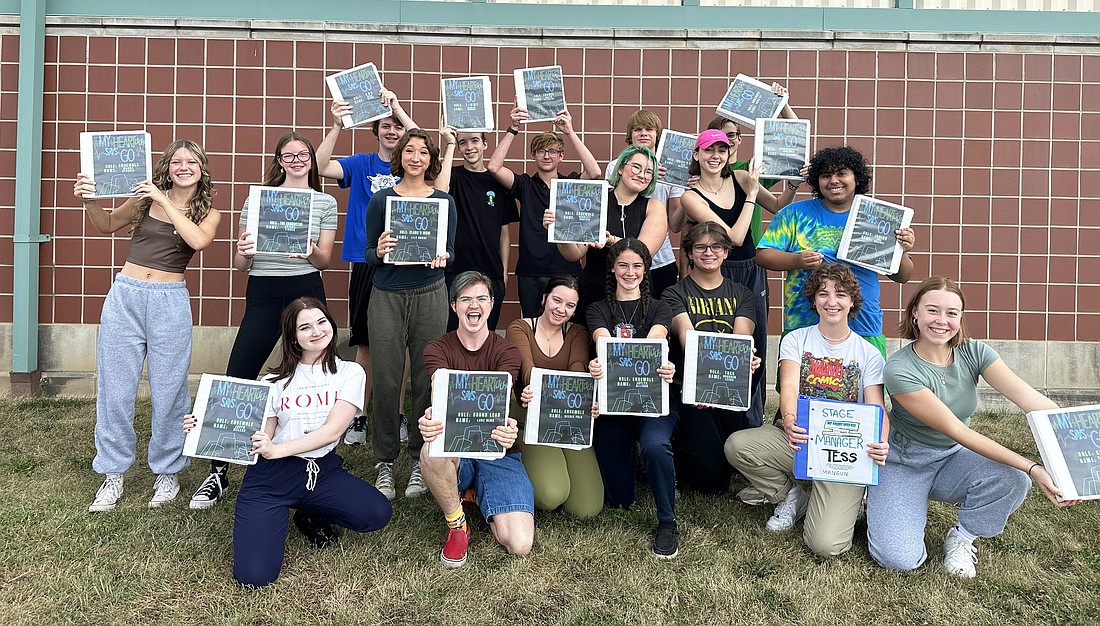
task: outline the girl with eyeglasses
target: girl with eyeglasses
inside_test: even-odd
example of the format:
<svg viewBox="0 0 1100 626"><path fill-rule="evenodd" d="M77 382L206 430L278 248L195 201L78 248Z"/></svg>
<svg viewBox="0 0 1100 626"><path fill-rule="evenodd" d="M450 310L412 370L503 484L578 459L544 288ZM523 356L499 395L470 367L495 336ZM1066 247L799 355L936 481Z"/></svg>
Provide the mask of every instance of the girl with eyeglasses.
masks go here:
<svg viewBox="0 0 1100 626"><path fill-rule="evenodd" d="M758 319L754 296L746 287L723 276L722 267L733 245L724 225L709 221L695 226L686 233L681 244L690 271L681 281L666 290L663 299L672 309L672 360L677 366L678 373L684 371L684 354L688 330L745 335L752 335ZM723 493L728 490L733 469L727 461L722 446L734 432L757 425L752 423L747 412L736 412L703 405L684 404L681 400L682 375L678 375L677 383L672 392L672 407L677 413L677 430L674 442L674 453L680 485L707 494ZM753 356L751 370L759 369L760 357Z"/></svg>
<svg viewBox="0 0 1100 626"><path fill-rule="evenodd" d="M609 181L607 230L601 244L557 244L560 254L569 261L585 260L580 277L580 306L582 311L603 297L609 247L624 239L631 238L640 240L648 250L650 257L659 250L668 231L667 215L663 203L651 197L656 186L656 174L658 166L655 154L646 146L632 145L621 151ZM554 220L553 213L547 208L543 222L547 228Z"/></svg>
<svg viewBox="0 0 1100 626"><path fill-rule="evenodd" d="M755 297L757 322L753 336L760 359L766 359L767 337L767 272L755 263L755 245L750 231L755 205L759 203L772 212L778 211L782 204L773 194L759 184L761 170L751 166L748 171L733 171L727 166L731 147L727 135L720 130L708 129L698 135L688 173L699 177L698 182L681 197L681 205L689 223L715 222L724 225L732 245L722 265L722 274L734 282L745 286ZM764 402L766 395L765 368L759 368L753 373L752 390L753 402L749 413L750 425L757 426L763 423ZM790 193L782 199L789 201Z"/></svg>
<svg viewBox="0 0 1100 626"><path fill-rule="evenodd" d="M103 306L97 344L97 390L94 470L106 476L88 510L98 512L114 510L123 493L123 474L135 461L134 405L146 360L153 408L148 458L150 469L156 474L150 508L160 507L174 500L180 491L177 474L189 464L182 454L183 440L179 422L190 409L188 381L192 341L192 316L184 273L196 251L203 250L214 240L221 216L212 206L212 186L206 153L193 141L177 140L169 145L154 166L150 180L141 181L131 190L135 195L110 212L103 209L95 198L96 184L87 174L78 173L73 192L81 201L95 230L108 235L128 227L131 237L126 262L114 280Z"/></svg>
<svg viewBox="0 0 1100 626"><path fill-rule="evenodd" d="M279 138L261 184L265 186L293 189L311 189L313 193L313 209L311 232L318 233L316 241L310 239L306 253L286 255L255 254L255 236L246 230L246 220L252 198L246 198L240 214L236 244L232 262L235 269L249 273L245 294L245 310L230 355L225 375L255 380L278 341L280 315L284 308L297 298L307 296L325 303L325 293L320 272L329 266L337 228L337 207L335 199L329 194L322 193L314 149L309 139L292 130ZM214 506L226 492L228 485L228 463L212 461L209 474L194 493L189 506L193 509L205 509Z"/></svg>

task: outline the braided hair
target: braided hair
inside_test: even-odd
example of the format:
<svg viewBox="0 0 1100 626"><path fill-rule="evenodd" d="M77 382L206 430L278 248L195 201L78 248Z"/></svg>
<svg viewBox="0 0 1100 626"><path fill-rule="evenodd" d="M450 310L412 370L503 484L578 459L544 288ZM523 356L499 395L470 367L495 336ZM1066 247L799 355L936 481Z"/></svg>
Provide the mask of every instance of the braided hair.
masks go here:
<svg viewBox="0 0 1100 626"><path fill-rule="evenodd" d="M614 266L619 256L626 251L635 252L642 260L645 268L643 279L640 284L641 299L640 304L642 322L647 318L648 310L651 300L651 266L652 258L646 245L638 239L630 238L623 238L611 246L607 257L606 294L609 309L616 324L627 324L629 320L623 319L621 306L615 306L617 302L615 295L617 284L614 272Z"/></svg>

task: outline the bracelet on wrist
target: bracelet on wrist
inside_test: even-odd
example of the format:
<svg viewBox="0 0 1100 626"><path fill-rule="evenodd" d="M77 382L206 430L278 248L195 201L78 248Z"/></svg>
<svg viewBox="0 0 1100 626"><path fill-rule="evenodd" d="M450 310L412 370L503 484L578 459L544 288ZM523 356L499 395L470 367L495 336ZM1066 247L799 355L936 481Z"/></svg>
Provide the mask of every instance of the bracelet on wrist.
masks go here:
<svg viewBox="0 0 1100 626"><path fill-rule="evenodd" d="M512 127L508 127L506 131L508 133L514 136L518 136L519 132L516 128Z"/></svg>
<svg viewBox="0 0 1100 626"><path fill-rule="evenodd" d="M1028 475L1030 479L1032 476L1032 470L1036 467L1040 465L1040 464L1036 462L1031 465L1027 471L1027 475Z"/></svg>
<svg viewBox="0 0 1100 626"><path fill-rule="evenodd" d="M801 184L801 182L797 181L793 181L787 180L787 188L793 191L797 191Z"/></svg>

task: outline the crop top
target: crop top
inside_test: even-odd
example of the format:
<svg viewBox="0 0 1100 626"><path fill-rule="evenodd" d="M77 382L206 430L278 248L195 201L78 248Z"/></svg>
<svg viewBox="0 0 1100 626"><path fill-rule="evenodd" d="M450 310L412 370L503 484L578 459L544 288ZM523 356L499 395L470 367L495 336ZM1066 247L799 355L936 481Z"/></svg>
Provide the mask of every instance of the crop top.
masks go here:
<svg viewBox="0 0 1100 626"><path fill-rule="evenodd" d="M159 220L146 215L134 229L127 257L127 262L157 270L183 274L195 252L178 234L171 223Z"/></svg>

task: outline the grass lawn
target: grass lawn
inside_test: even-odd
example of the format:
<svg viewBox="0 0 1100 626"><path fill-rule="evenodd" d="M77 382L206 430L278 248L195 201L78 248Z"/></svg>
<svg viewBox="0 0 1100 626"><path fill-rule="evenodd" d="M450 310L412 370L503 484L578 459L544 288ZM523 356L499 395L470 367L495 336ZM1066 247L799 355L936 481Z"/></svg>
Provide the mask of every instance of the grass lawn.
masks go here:
<svg viewBox="0 0 1100 626"><path fill-rule="evenodd" d="M804 549L799 532L778 536L762 529L772 507L748 507L729 497L704 497L688 493L677 503L682 550L675 561L659 561L650 554L649 530L656 523L653 502L644 485L632 511L606 511L595 520L579 521L563 513L538 513L535 551L522 560L504 555L480 518L474 523L469 565L448 571L437 562L444 532L440 513L429 496L416 500L396 499L393 522L381 532L366 535L344 532L337 546L317 552L291 527L282 574L274 586L246 592L231 580L232 496L210 511L190 511L186 502L207 471L201 460L181 475L182 491L176 502L159 510L146 509L153 479L144 459L149 417L148 401L138 404L139 461L126 475L126 493L115 512L90 515L86 509L102 479L91 470L95 411L92 399L0 400L0 624L164 624L698 624L1100 624L1100 519L1094 502L1059 512L1035 488L999 538L979 541L978 579L958 581L942 571L942 539L955 517L951 506L932 505L928 531L929 563L912 574L896 574L876 567L867 554L862 525L857 528L856 547L845 557L823 562ZM1038 456L1022 415L992 414L975 419L977 428L1034 459ZM370 446L341 447L349 471L373 479ZM404 456L397 466L399 494L409 473L409 460ZM234 466L230 476L235 488L243 472Z"/></svg>

